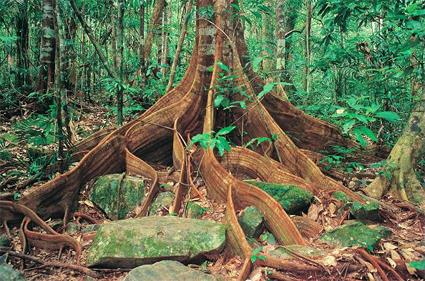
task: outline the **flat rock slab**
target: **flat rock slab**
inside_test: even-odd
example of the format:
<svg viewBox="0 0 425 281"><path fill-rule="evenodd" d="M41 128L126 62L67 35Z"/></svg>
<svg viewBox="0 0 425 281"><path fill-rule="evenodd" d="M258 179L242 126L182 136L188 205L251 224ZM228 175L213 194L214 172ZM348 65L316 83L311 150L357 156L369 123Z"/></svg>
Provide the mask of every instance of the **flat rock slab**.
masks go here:
<svg viewBox="0 0 425 281"><path fill-rule="evenodd" d="M184 265L179 262L170 260L164 260L151 265L143 265L136 268L130 271L130 272L124 280L125 281L215 281L219 280L213 276L194 269L188 267Z"/></svg>
<svg viewBox="0 0 425 281"><path fill-rule="evenodd" d="M152 216L135 219L131 219L116 221L102 225L97 232L96 236L88 252L87 262L89 266L96 267L112 267L133 268L140 265L151 263L166 259L186 262L201 257L206 254L220 252L223 248L225 244L225 225L213 221L192 219L169 216Z"/></svg>

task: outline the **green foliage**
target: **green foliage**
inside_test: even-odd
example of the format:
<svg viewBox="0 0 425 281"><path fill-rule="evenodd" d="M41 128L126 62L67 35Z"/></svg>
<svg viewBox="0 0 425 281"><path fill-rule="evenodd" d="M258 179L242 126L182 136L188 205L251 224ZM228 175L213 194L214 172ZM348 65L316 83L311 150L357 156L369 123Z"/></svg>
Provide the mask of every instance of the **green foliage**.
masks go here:
<svg viewBox="0 0 425 281"><path fill-rule="evenodd" d="M261 245L260 247L254 248L252 251L250 259L252 263L254 263L258 260L264 261L266 258L265 256L261 254L263 248Z"/></svg>
<svg viewBox="0 0 425 281"><path fill-rule="evenodd" d="M230 151L231 147L229 142L226 138L227 135L233 131L236 127L234 126L229 126L221 129L216 133L211 133L213 134L208 133L200 134L193 136L191 140L191 144L198 144L204 149L213 149L213 151L216 147L220 156L223 156L225 151Z"/></svg>
<svg viewBox="0 0 425 281"><path fill-rule="evenodd" d="M350 132L355 136L356 140L360 143L362 147L366 147L368 144L367 140L374 142L378 141L376 134L368 127L372 126L376 122L383 120L390 122L396 122L400 120L400 118L398 114L394 112L384 111L378 111L380 106L375 103L368 104L364 102L368 97L351 97L346 100L347 107L339 107L331 117L335 118L342 127L343 133L347 134Z"/></svg>
<svg viewBox="0 0 425 281"><path fill-rule="evenodd" d="M425 258L424 260L414 261L413 261L407 264L409 265L409 266L418 270L425 270Z"/></svg>

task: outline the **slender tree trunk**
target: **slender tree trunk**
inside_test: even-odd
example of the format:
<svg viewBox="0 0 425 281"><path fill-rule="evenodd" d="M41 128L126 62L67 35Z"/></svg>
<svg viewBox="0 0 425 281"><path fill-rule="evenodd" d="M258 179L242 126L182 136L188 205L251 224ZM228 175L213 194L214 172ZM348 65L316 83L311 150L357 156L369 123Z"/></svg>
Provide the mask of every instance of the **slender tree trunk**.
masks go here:
<svg viewBox="0 0 425 281"><path fill-rule="evenodd" d="M90 28L85 21L82 14L79 11L75 0L69 0L72 8L75 14L83 28L87 36L94 47L97 54L109 76L113 78L117 78L118 77L114 69L109 66L108 62L99 45L97 41L93 35Z"/></svg>
<svg viewBox="0 0 425 281"><path fill-rule="evenodd" d="M148 29L144 47L143 56L143 61L142 74L146 71L154 39L154 36L160 25L161 21L161 16L162 16L165 4L165 0L156 0L150 24Z"/></svg>
<svg viewBox="0 0 425 281"><path fill-rule="evenodd" d="M312 7L311 0L306 0L306 13L307 11L305 30L305 40L304 45L305 43L304 53L305 57L304 76L304 90L308 95L310 92L310 75L311 53L311 31L312 11Z"/></svg>
<svg viewBox="0 0 425 281"><path fill-rule="evenodd" d="M267 13L263 13L262 16L262 22L263 20L262 29L262 37L263 61L262 63L263 71L267 73L271 73L273 69L273 60L271 59L273 56L273 50L271 47L271 43L273 40L273 32L272 28L271 15Z"/></svg>
<svg viewBox="0 0 425 281"><path fill-rule="evenodd" d="M75 38L76 40L77 26L75 20L71 17L66 17L64 20L65 24L63 28L64 28L65 32L63 37L65 41L63 45L63 51L61 56L61 60L63 81L64 95L63 99L64 121L64 126L66 130L66 134L67 146L71 145L76 141L75 136L71 128L71 113L68 106L68 100L70 96L75 96L77 84L76 86L77 77L76 62Z"/></svg>
<svg viewBox="0 0 425 281"><path fill-rule="evenodd" d="M55 61L56 41L56 37L54 24L55 18L54 10L55 0L43 0L43 4L42 9L43 9L42 28L43 34L41 39L40 54L40 71L39 76L38 87L37 87L39 91L46 91L53 88L55 71Z"/></svg>
<svg viewBox="0 0 425 281"><path fill-rule="evenodd" d="M117 65L119 68L119 75L120 85L117 91L117 124L122 126L123 120L123 107L124 99L123 95L124 73L123 61L124 47L124 27L123 23L124 19L125 4L125 0L118 0L118 13L117 30L117 50L118 48L117 57Z"/></svg>
<svg viewBox="0 0 425 281"><path fill-rule="evenodd" d="M56 108L56 120L57 126L56 133L57 131L58 149L58 160L61 173L64 169L64 161L65 157L64 152L64 142L62 108L62 87L61 64L61 43L60 20L60 16L57 1L54 0L52 4L54 17L53 20L53 24L55 32L55 43L54 76L54 88Z"/></svg>
<svg viewBox="0 0 425 281"><path fill-rule="evenodd" d="M16 43L17 51L17 68L16 87L20 87L26 85L30 85L31 81L29 70L29 56L28 52L29 48L29 36L28 9L28 1L24 0L19 6L19 12L16 18L16 31L17 39Z"/></svg>
<svg viewBox="0 0 425 281"><path fill-rule="evenodd" d="M145 38L144 34L145 30L145 8L146 2L144 1L142 1L141 5L140 3L139 14L140 23L139 30L139 36L140 40L139 49L139 62L141 69L144 64L144 42Z"/></svg>
<svg viewBox="0 0 425 281"><path fill-rule="evenodd" d="M166 5L166 9L164 9L163 25L162 30L162 48L161 65L161 69L162 79L166 80L165 79L167 73L167 69L169 64L169 26L171 22L172 12L171 6L172 6L171 0L169 0L168 4Z"/></svg>
<svg viewBox="0 0 425 281"><path fill-rule="evenodd" d="M170 75L168 83L166 88L166 92L167 92L171 89L173 85L176 72L176 70L180 55L183 45L187 32L189 17L190 19L190 15L192 8L192 0L189 0L186 5L185 10L184 18L182 22L181 31L179 39L177 45L176 50L170 70Z"/></svg>

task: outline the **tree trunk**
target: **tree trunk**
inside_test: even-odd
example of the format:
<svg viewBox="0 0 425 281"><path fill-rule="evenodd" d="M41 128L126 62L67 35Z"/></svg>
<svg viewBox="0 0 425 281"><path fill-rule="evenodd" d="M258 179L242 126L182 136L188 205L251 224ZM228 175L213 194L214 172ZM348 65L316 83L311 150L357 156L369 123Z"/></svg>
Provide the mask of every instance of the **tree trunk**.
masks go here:
<svg viewBox="0 0 425 281"><path fill-rule="evenodd" d="M190 15L192 8L192 0L189 0L186 5L183 18L181 29L181 31L177 45L173 61L170 70L170 75L168 83L166 88L166 92L167 92L172 88L174 81L176 70L180 55L183 45L187 32L189 17L190 19Z"/></svg>
<svg viewBox="0 0 425 281"><path fill-rule="evenodd" d="M417 103L411 114L403 133L391 151L383 171L365 190L366 194L372 197L379 198L388 192L397 198L410 201L420 206L422 210L425 210L425 194L424 189L416 175L415 168L418 161L425 151L425 90L423 90L422 97Z"/></svg>
<svg viewBox="0 0 425 281"><path fill-rule="evenodd" d="M118 41L117 48L118 46L117 59L117 64L119 68L119 75L120 85L117 91L117 124L120 126L123 122L123 113L124 99L123 95L124 95L123 91L124 79L124 62L123 58L124 50L124 26L123 26L125 6L125 0L118 0L118 10L117 33L117 37Z"/></svg>
<svg viewBox="0 0 425 281"><path fill-rule="evenodd" d="M54 84L55 66L56 36L56 32L54 24L55 18L54 10L55 4L55 0L43 0L43 4L42 8L43 12L42 25L42 34L40 49L40 70L38 84L38 91L46 91L52 89Z"/></svg>
<svg viewBox="0 0 425 281"><path fill-rule="evenodd" d="M172 11L171 7L172 5L171 0L166 4L166 8L164 10L163 14L162 39L161 50L162 48L161 57L161 69L162 79L165 80L166 78L167 71L169 64L169 28L170 22L172 15Z"/></svg>
<svg viewBox="0 0 425 281"><path fill-rule="evenodd" d="M19 9L18 8L19 12L16 18L16 31L17 39L16 43L17 55L17 68L16 87L20 87L26 85L30 85L31 81L29 70L29 36L28 9L28 1L24 0L21 4L18 5Z"/></svg>
<svg viewBox="0 0 425 281"><path fill-rule="evenodd" d="M146 69L148 65L150 55L154 39L154 35L155 35L157 30L160 25L163 12L165 4L165 0L155 0L155 3L153 12L150 24L148 29L144 47L143 56L144 68L143 66L142 72L143 74Z"/></svg>
<svg viewBox="0 0 425 281"><path fill-rule="evenodd" d="M312 7L311 0L306 0L306 17L305 32L304 53L305 57L304 74L304 90L307 94L307 96L310 92L310 75L311 53L311 31L312 11Z"/></svg>
<svg viewBox="0 0 425 281"><path fill-rule="evenodd" d="M59 168L60 172L63 172L65 155L64 154L64 137L63 130L62 107L62 92L61 59L61 30L60 23L61 23L58 4L55 0L53 3L53 16L54 14L53 24L55 32L55 40L54 79L54 89L56 108L56 120L57 126L56 131L56 135L58 143L58 155L57 159L59 164Z"/></svg>

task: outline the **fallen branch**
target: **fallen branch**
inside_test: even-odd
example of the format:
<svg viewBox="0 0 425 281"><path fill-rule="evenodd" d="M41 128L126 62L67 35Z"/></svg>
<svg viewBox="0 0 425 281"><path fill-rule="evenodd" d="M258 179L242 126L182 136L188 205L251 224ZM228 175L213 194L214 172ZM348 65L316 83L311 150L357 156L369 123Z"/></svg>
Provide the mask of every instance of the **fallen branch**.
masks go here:
<svg viewBox="0 0 425 281"><path fill-rule="evenodd" d="M42 261L41 259L28 255L8 250L5 249L0 247L0 253L4 253L9 255L15 257L32 261L40 264L44 267L50 267L63 268L73 270L94 278L99 278L100 274L86 267L74 264L70 264L58 262L50 262Z"/></svg>

